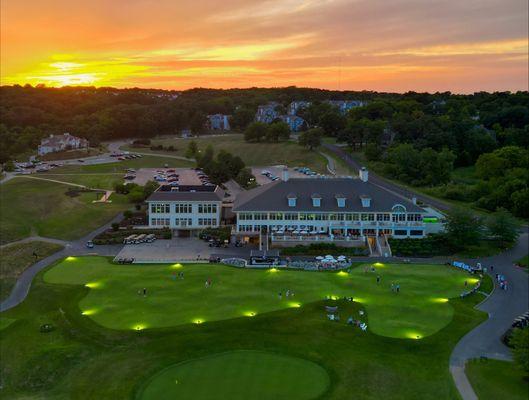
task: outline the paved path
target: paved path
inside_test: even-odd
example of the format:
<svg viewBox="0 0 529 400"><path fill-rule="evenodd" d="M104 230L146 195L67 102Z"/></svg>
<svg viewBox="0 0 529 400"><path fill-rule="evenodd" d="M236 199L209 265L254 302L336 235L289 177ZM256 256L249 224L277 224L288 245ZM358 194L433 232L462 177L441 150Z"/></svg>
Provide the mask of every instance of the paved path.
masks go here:
<svg viewBox="0 0 529 400"><path fill-rule="evenodd" d="M333 175L336 175L336 171L335 160L329 155L328 154L321 151L319 153L324 157L326 158L327 162L327 163L326 167L329 173Z"/></svg>
<svg viewBox="0 0 529 400"><path fill-rule="evenodd" d="M52 238L44 237L36 235L32 235L34 236L26 237L26 238L11 242L1 245L0 248L5 248L10 246L13 245L32 242L33 241L47 242L48 243L59 244L65 246L69 244L70 242L63 240Z"/></svg>
<svg viewBox="0 0 529 400"><path fill-rule="evenodd" d="M52 182L71 186L78 187L85 189L88 187L84 185L61 181L47 178L37 177L26 175L21 175L16 177L21 178L40 180Z"/></svg>
<svg viewBox="0 0 529 400"><path fill-rule="evenodd" d="M398 195L409 199L413 197L442 211L449 210L451 206L448 204L442 201L420 193L413 192L413 191L388 180L370 171L369 172L369 181L374 184L392 192ZM358 171L363 166L348 154L344 149L339 146L331 144L323 144L322 146L333 153L340 158L352 169Z"/></svg>
<svg viewBox="0 0 529 400"><path fill-rule="evenodd" d="M529 306L529 274L512 264L529 252L528 245L529 236L526 230L520 237L516 245L511 249L499 255L478 260L486 267L494 266L494 270L491 274L499 273L505 275L509 287L508 291L503 291L497 287L489 297L476 308L489 314L489 318L473 330L465 335L455 347L450 358L450 368L454 381L464 400L478 400L465 374L465 365L468 360L482 356L502 360L512 360L510 349L501 342L501 337L510 327L514 319L528 310Z"/></svg>
<svg viewBox="0 0 529 400"><path fill-rule="evenodd" d="M18 305L27 297L34 277L42 270L54 262L62 258L73 255L93 254L96 255L114 255L118 253L121 246L98 246L93 249L87 249L85 245L87 241L107 229L111 227L112 223L122 220L122 214L119 214L106 224L85 236L75 241L69 242L65 242L65 248L54 254L41 260L25 270L19 277L8 298L3 301L0 305L0 313Z"/></svg>

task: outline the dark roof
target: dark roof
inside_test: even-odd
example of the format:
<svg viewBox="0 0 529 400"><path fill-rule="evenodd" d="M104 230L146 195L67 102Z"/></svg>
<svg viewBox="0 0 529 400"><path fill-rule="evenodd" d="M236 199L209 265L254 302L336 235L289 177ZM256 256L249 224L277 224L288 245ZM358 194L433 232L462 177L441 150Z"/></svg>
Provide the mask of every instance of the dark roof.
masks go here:
<svg viewBox="0 0 529 400"><path fill-rule="evenodd" d="M397 204L403 205L408 212L424 212L424 210L410 201L369 182L364 182L360 179L344 178L292 178L287 181L276 181L239 194L235 200L233 208L233 212L246 211L281 211L286 212L290 211L335 212L365 212L369 211L380 212L391 212L393 207ZM314 207L311 197L316 188L321 197L320 207ZM287 197L291 194L295 194L297 198L296 207L289 207ZM371 197L370 207L362 207L361 196ZM345 207L338 207L336 198L341 195L346 198Z"/></svg>
<svg viewBox="0 0 529 400"><path fill-rule="evenodd" d="M161 202L168 201L166 202L175 201L222 201L224 197L224 191L218 186L203 190L195 190L197 189L174 191L168 191L165 186L161 186L158 190L151 194L151 196L145 201L150 202L160 201ZM191 186L186 187L191 189ZM181 189L185 187L180 187Z"/></svg>

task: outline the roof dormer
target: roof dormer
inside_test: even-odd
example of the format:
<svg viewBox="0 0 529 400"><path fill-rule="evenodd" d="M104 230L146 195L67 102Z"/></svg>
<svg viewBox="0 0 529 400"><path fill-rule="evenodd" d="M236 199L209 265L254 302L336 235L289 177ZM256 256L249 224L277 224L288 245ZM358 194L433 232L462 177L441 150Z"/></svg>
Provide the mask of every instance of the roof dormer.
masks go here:
<svg viewBox="0 0 529 400"><path fill-rule="evenodd" d="M346 201L346 197L342 194L336 194L335 199L336 197L337 202L337 206L341 208L345 207Z"/></svg>
<svg viewBox="0 0 529 400"><path fill-rule="evenodd" d="M320 207L321 205L321 195L318 194L318 193L314 193L311 195L312 203L313 207Z"/></svg>
<svg viewBox="0 0 529 400"><path fill-rule="evenodd" d="M297 200L297 196L293 193L291 193L287 195L288 202L288 206L291 207L296 207Z"/></svg>
<svg viewBox="0 0 529 400"><path fill-rule="evenodd" d="M360 197L362 205L362 207L367 208L369 208L371 205L371 197L366 195L361 195Z"/></svg>

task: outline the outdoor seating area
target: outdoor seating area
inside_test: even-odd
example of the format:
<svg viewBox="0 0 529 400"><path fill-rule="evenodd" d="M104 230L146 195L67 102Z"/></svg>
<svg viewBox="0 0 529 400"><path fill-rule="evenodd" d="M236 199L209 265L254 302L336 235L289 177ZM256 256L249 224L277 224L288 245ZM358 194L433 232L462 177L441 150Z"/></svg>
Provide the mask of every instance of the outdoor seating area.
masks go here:
<svg viewBox="0 0 529 400"><path fill-rule="evenodd" d="M344 232L344 229L339 229L333 230L326 227L317 227L310 225L289 225L287 226L273 226L271 229L271 240L274 242L279 242L283 241L288 242L299 242L310 241L315 242L322 241L320 242L338 241L355 242L359 245L363 245L364 241L360 235L360 231L355 231L349 230Z"/></svg>

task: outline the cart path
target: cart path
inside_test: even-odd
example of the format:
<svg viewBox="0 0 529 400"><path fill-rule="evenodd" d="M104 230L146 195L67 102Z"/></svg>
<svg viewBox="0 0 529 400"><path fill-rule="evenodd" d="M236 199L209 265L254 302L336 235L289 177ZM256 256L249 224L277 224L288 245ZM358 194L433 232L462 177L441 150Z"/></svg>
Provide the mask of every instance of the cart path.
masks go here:
<svg viewBox="0 0 529 400"><path fill-rule="evenodd" d="M58 239L33 235L19 240L7 243L0 245L0 248L5 248L13 245L25 243L29 243L34 241L47 242L45 243L59 244L65 246L69 245L70 243L69 241Z"/></svg>
<svg viewBox="0 0 529 400"><path fill-rule="evenodd" d="M122 212L107 223L90 233L79 239L74 241L66 242L64 249L49 256L39 261L28 268L20 275L10 294L0 305L0 312L8 310L20 304L27 296L31 287L31 283L36 275L45 268L57 261L68 256L85 255L115 255L122 246L97 246L97 248L91 249L86 249L86 242L95 236L110 228L113 223L118 222L123 218Z"/></svg>
<svg viewBox="0 0 529 400"><path fill-rule="evenodd" d="M484 266L488 268L488 272L493 278L496 273L505 275L508 285L508 291L497 288L482 302L476 308L488 314L489 318L464 336L454 348L450 358L450 371L463 400L477 400L477 397L465 374L465 366L467 361L482 356L495 359L508 361L512 360L511 350L501 342L502 335L509 329L514 319L528 310L529 298L529 273L513 265L518 259L528 254L528 242L529 238L526 227L519 238L515 246L502 254L477 260ZM494 271L490 273L490 266L494 266Z"/></svg>

